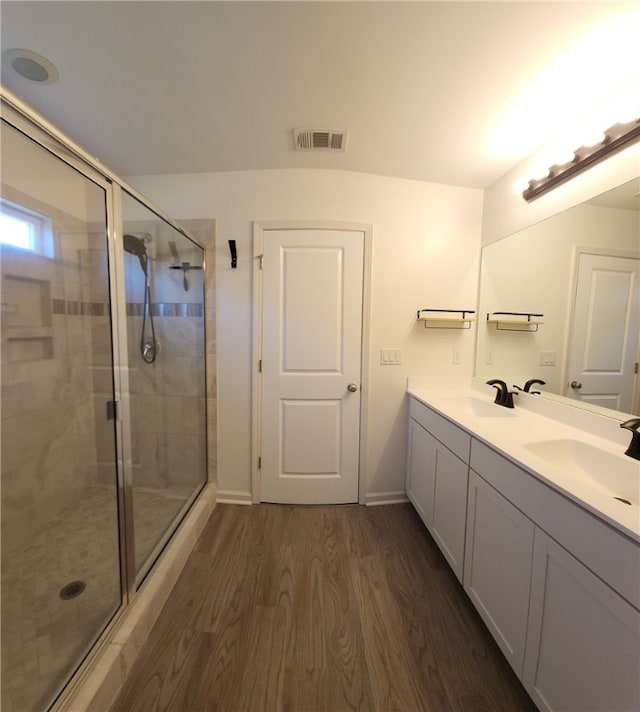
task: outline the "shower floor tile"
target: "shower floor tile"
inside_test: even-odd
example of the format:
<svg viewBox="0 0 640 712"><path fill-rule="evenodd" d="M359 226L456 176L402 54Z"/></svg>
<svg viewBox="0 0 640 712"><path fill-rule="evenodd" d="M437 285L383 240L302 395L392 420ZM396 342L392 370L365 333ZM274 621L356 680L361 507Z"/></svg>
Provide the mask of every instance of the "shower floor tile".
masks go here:
<svg viewBox="0 0 640 712"><path fill-rule="evenodd" d="M68 502L53 512L46 510L46 503L28 512L30 527L29 541L9 541L10 537L3 537L2 546L1 652L2 668L2 711L9 712L46 708L70 674L121 605L119 550L117 527L117 504L114 489L106 486L95 486L69 491ZM162 527L178 513L190 493L185 490L170 489L165 497L164 490L134 489L136 519L143 525L135 527L141 552L151 551L163 533ZM84 581L86 588L77 597L66 600L60 598L61 588L74 581Z"/></svg>

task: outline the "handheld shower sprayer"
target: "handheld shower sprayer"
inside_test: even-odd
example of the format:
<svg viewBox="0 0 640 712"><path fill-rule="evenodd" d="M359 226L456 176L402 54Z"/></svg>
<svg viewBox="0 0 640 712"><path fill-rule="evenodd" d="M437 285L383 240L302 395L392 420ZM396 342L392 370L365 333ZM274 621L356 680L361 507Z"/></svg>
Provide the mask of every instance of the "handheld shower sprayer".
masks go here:
<svg viewBox="0 0 640 712"><path fill-rule="evenodd" d="M147 269L148 259L145 242L144 238L138 237L132 234L124 234L123 238L124 250L133 255L138 257L143 273L147 276Z"/></svg>
<svg viewBox="0 0 640 712"><path fill-rule="evenodd" d="M141 237L128 233L123 235L123 246L125 251L137 257L144 275L145 280L144 285L144 296L143 317L140 340L140 354L143 360L149 364L153 363L156 359L159 347L156 339L153 319L153 315L151 311L151 288L149 282L149 259L146 248L146 243L151 241L151 236L145 233ZM146 337L147 318L149 320L150 330L150 338Z"/></svg>

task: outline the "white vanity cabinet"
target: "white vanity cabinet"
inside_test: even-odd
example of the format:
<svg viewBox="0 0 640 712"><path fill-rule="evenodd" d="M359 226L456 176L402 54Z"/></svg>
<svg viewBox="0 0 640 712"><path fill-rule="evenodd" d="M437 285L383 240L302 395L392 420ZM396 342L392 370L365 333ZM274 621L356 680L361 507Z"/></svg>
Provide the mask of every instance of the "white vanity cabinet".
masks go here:
<svg viewBox="0 0 640 712"><path fill-rule="evenodd" d="M450 404L456 399L435 395L432 409L416 398L410 398L409 448L406 487L409 497L461 581L466 592L504 654L539 709L546 712L621 712L640 710L640 544L574 496L572 489L561 489L508 453L518 449L510 441L518 438L517 421L510 420L510 437L491 447L496 427L495 417L487 424L470 422L469 411ZM532 418L525 415L522 427L532 426ZM452 411L451 419L443 417L434 407L445 413Z"/></svg>
<svg viewBox="0 0 640 712"><path fill-rule="evenodd" d="M538 528L535 538L527 645L522 682L539 709L584 712L640 710L640 613L574 557Z"/></svg>
<svg viewBox="0 0 640 712"><path fill-rule="evenodd" d="M638 545L476 439L472 440L470 462L471 468L464 587L537 706L542 710L569 712L640 710L640 554Z"/></svg>
<svg viewBox="0 0 640 712"><path fill-rule="evenodd" d="M407 494L458 578L462 582L465 539L466 511L470 438L468 433L414 399L410 399L410 409L408 455L406 478L406 488Z"/></svg>
<svg viewBox="0 0 640 712"><path fill-rule="evenodd" d="M435 486L435 468L437 447L433 437L429 435L419 423L410 417L409 424L408 455L405 486L407 495L426 526L430 529L433 521L433 505Z"/></svg>
<svg viewBox="0 0 640 712"><path fill-rule="evenodd" d="M525 649L529 603L531 567L535 526L518 509L472 470L469 482L467 531L463 586L516 674L520 676L522 672Z"/></svg>

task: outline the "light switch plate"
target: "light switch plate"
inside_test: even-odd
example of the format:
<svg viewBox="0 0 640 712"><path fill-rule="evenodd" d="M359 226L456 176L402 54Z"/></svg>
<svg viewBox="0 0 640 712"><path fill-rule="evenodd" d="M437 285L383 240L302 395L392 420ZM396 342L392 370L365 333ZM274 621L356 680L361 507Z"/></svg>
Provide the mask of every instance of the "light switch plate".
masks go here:
<svg viewBox="0 0 640 712"><path fill-rule="evenodd" d="M398 349L381 349L380 354L380 365L402 365L402 350Z"/></svg>

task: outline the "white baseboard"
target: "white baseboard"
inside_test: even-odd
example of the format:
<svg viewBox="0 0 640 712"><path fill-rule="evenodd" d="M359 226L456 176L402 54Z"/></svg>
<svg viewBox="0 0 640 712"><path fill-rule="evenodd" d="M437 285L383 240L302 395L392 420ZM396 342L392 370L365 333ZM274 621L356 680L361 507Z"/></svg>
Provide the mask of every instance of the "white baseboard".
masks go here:
<svg viewBox="0 0 640 712"><path fill-rule="evenodd" d="M372 506L394 504L405 503L409 501L405 491L374 493L370 493L366 495L366 500L365 502L366 506Z"/></svg>
<svg viewBox="0 0 640 712"><path fill-rule="evenodd" d="M240 491L217 490L216 503L250 505L252 504L252 496L250 492Z"/></svg>
<svg viewBox="0 0 640 712"><path fill-rule="evenodd" d="M370 506L394 504L404 503L410 501L407 497L406 492L404 490L393 492L371 493L366 495L365 506ZM250 492L243 491L221 490L217 490L216 502L220 504L229 504L252 505L252 497Z"/></svg>

